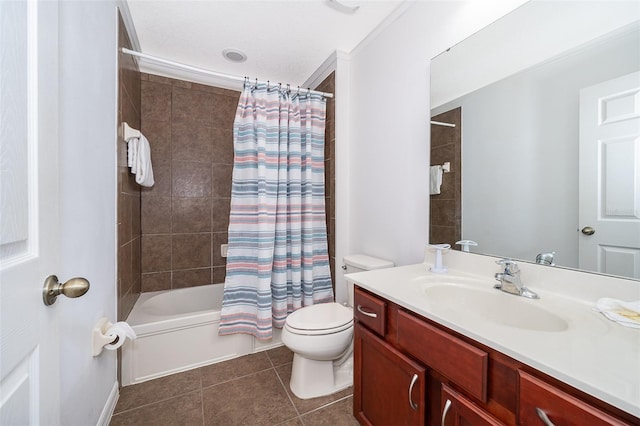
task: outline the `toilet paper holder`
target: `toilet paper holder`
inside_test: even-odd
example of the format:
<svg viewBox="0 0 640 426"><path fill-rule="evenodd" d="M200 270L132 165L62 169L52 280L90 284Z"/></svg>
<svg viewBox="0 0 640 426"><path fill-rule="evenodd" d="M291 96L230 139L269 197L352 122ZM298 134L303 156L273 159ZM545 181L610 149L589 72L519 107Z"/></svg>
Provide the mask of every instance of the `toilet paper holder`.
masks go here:
<svg viewBox="0 0 640 426"><path fill-rule="evenodd" d="M100 355L105 347L109 345L115 345L121 343L114 348L115 350L125 342L120 342L121 337L117 336L109 335L108 332L114 324L109 321L106 317L101 317L92 329L92 354L94 357ZM135 337L135 335L128 337ZM123 335L123 341L125 338Z"/></svg>

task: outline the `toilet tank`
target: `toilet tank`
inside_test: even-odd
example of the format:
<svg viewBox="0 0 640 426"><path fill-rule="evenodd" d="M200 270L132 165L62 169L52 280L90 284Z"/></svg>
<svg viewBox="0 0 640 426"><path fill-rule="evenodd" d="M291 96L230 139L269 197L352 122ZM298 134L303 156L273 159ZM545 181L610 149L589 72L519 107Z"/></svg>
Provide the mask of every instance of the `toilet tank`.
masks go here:
<svg viewBox="0 0 640 426"><path fill-rule="evenodd" d="M345 271L345 274L367 271L393 267L394 263L390 261L361 254L344 256L343 263ZM345 278L349 303L349 306L353 307L354 299L354 284L352 280Z"/></svg>

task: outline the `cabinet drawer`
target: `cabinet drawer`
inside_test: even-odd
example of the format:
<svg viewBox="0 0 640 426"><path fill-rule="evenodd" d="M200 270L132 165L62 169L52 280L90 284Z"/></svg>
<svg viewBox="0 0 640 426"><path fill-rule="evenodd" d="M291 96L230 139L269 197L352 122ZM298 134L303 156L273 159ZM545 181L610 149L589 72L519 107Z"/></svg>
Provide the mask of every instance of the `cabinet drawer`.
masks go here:
<svg viewBox="0 0 640 426"><path fill-rule="evenodd" d="M399 311L398 315L397 336L397 342L399 346L427 365L445 376L473 396L484 402L487 402L487 389L488 353L477 348L403 311Z"/></svg>
<svg viewBox="0 0 640 426"><path fill-rule="evenodd" d="M519 425L539 425L552 424L556 426L571 425L587 425L591 426L610 425L623 425L627 424L578 399L555 387L522 371L519 371L519 398L518 415ZM545 423L544 416L548 418L549 423ZM544 414L539 414L540 409Z"/></svg>
<svg viewBox="0 0 640 426"><path fill-rule="evenodd" d="M442 398L443 406L441 412L441 425L463 425L486 426L502 426L506 425L459 393L445 385L442 385Z"/></svg>
<svg viewBox="0 0 640 426"><path fill-rule="evenodd" d="M362 290L356 287L354 291L354 314L356 319L362 324L384 338L385 332L385 311L386 303L385 301Z"/></svg>

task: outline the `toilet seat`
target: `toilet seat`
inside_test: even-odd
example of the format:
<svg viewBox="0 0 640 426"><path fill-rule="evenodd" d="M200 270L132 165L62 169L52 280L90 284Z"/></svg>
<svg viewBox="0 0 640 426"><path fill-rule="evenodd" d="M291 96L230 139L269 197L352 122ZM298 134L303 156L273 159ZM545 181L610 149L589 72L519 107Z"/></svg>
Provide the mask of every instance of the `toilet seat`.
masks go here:
<svg viewBox="0 0 640 426"><path fill-rule="evenodd" d="M286 320L285 326L291 333L305 335L323 335L336 333L353 327L353 310L338 303L332 303L323 303L305 307L298 310L289 315Z"/></svg>

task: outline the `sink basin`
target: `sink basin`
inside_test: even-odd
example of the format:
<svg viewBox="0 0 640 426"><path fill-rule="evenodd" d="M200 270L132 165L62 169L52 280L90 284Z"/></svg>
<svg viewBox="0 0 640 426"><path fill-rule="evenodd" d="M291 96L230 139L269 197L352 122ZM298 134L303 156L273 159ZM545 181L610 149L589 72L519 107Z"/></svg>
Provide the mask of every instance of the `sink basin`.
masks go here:
<svg viewBox="0 0 640 426"><path fill-rule="evenodd" d="M479 289L469 286L464 286L453 284L438 284L426 287L424 291L430 303L437 309L453 310L459 313L479 316L484 319L504 326L535 331L556 332L565 331L568 327L568 322L559 316L535 305L537 301L525 299L492 289Z"/></svg>

